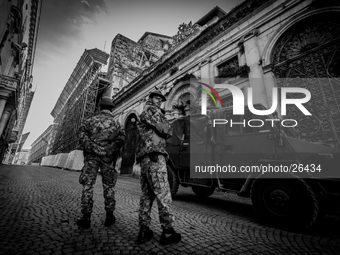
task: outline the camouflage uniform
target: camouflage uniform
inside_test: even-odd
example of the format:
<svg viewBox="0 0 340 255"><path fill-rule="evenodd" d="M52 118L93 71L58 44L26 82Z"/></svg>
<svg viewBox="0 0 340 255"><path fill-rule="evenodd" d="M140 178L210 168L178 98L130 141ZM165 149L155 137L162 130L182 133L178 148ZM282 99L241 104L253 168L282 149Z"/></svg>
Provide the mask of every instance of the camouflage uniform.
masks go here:
<svg viewBox="0 0 340 255"><path fill-rule="evenodd" d="M85 120L79 131L79 135L81 143L81 149L83 149L84 155L84 165L78 182L83 185L81 204L81 210L83 214L91 214L93 205L93 191L96 180L98 169L101 169L105 203L105 210L108 212L112 212L115 208L115 193L114 189L117 179L117 172L114 167L118 156L119 150L123 144L125 137L124 132L118 122L114 121L112 113L108 110L102 110L99 114L89 119Z"/></svg>
<svg viewBox="0 0 340 255"><path fill-rule="evenodd" d="M151 219L150 215L153 202L156 198L158 206L160 223L163 229L168 229L172 228L173 217L170 211L171 202L172 202L170 189L168 181L166 162L168 155L165 149L166 144L166 140L169 136L169 130L170 126L164 114L161 109L148 101L140 117L140 122L138 123L139 137L136 156L141 165L141 176L140 178L142 191L142 195L140 199L139 220L139 226L149 226Z"/></svg>

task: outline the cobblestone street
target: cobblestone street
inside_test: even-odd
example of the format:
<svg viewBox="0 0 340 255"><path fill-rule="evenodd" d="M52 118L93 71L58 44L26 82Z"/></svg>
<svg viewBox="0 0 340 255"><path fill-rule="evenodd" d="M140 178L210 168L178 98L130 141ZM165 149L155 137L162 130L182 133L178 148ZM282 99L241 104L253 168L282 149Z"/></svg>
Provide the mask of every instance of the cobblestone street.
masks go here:
<svg viewBox="0 0 340 255"><path fill-rule="evenodd" d="M27 166L18 166L0 165L0 254L7 254L340 254L340 222L339 217L331 216L324 217L314 229L306 233L293 233L264 226L256 218L248 199L240 198L233 195L217 192L209 198L204 200L197 198L190 189L180 188L177 198L173 202L173 212L176 218L175 229L182 234L182 240L179 244L164 246L159 245L161 229L159 224L156 204L154 203L151 228L155 233L154 239L142 245L136 245L136 238L138 231L138 208L140 191L139 180L135 178L120 175L116 187L116 194L117 206L115 211L116 223L108 228L103 226L105 215L102 191L101 175L98 176L94 196L94 211L90 230L80 230L74 222L80 215L80 204L81 186L78 182L79 173L55 168Z"/></svg>

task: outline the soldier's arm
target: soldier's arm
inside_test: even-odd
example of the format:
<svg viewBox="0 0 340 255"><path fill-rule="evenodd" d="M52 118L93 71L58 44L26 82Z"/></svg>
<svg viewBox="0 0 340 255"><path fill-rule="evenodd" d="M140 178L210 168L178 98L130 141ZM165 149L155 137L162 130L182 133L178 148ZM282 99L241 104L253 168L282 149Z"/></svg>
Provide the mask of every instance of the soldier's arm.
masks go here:
<svg viewBox="0 0 340 255"><path fill-rule="evenodd" d="M85 147L84 146L86 142L89 138L88 139L87 128L88 124L86 120L82 123L82 124L78 131L78 135L81 147Z"/></svg>
<svg viewBox="0 0 340 255"><path fill-rule="evenodd" d="M123 129L120 124L116 120L117 129L116 127L116 132L114 140L112 144L113 150L119 150L123 145L125 141L125 133Z"/></svg>
<svg viewBox="0 0 340 255"><path fill-rule="evenodd" d="M147 106L143 111L141 115L140 116L140 121L148 126L152 128L160 134L162 135L166 133L166 129L164 123L161 123L161 118L159 115L158 111L152 106Z"/></svg>
<svg viewBox="0 0 340 255"><path fill-rule="evenodd" d="M116 139L121 141L122 145L125 141L125 136L126 138L125 132L121 125L118 123L119 126L118 131L117 137Z"/></svg>
<svg viewBox="0 0 340 255"><path fill-rule="evenodd" d="M158 108L149 107L145 112L145 114L141 116L141 121L150 126L162 137L166 139L170 137L171 135L171 129L170 125L166 119L163 118L165 118L163 114L161 114Z"/></svg>
<svg viewBox="0 0 340 255"><path fill-rule="evenodd" d="M79 139L82 143L83 141L87 135L86 136L86 131L84 125L83 125L79 128L78 135Z"/></svg>

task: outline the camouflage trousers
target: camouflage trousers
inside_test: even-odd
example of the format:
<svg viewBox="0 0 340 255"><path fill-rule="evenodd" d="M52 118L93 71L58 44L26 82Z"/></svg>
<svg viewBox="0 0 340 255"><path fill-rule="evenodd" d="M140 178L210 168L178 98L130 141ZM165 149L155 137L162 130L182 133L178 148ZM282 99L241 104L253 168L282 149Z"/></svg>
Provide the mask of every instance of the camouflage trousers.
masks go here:
<svg viewBox="0 0 340 255"><path fill-rule="evenodd" d="M104 197L105 201L105 209L107 212L114 211L116 202L115 199L115 193L114 188L116 184L117 178L117 173L114 167L114 162L106 163L101 161L90 159L92 160L86 160L82 169L82 172L79 178L79 183L83 185L81 200L81 212L91 214L93 205L93 197L94 185L96 181L98 170L100 167L101 171Z"/></svg>
<svg viewBox="0 0 340 255"><path fill-rule="evenodd" d="M139 226L149 226L151 221L151 215L150 217L153 201L156 199L158 206L159 218L161 225L162 229L168 229L172 227L173 217L170 211L171 203L172 201L170 189L168 181L166 162L163 155L157 155L158 159L157 162L152 162L148 156L144 157L141 162L141 173L140 178L142 193L140 200L139 219Z"/></svg>

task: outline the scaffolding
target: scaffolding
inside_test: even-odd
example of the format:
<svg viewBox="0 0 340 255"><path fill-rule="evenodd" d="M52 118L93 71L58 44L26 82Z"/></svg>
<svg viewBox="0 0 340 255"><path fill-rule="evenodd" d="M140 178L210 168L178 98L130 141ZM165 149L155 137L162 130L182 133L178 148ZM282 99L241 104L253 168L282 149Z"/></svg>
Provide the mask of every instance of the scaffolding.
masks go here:
<svg viewBox="0 0 340 255"><path fill-rule="evenodd" d="M51 154L66 153L76 149L79 146L78 131L84 119L88 118L94 115L98 107L99 100L102 93L110 84L110 82L104 78L102 73L100 71L102 66L105 65L109 56L108 54L97 49L93 49L91 50L86 50L79 61L62 92L51 114L55 118L54 122L55 126L55 137L52 145Z"/></svg>

